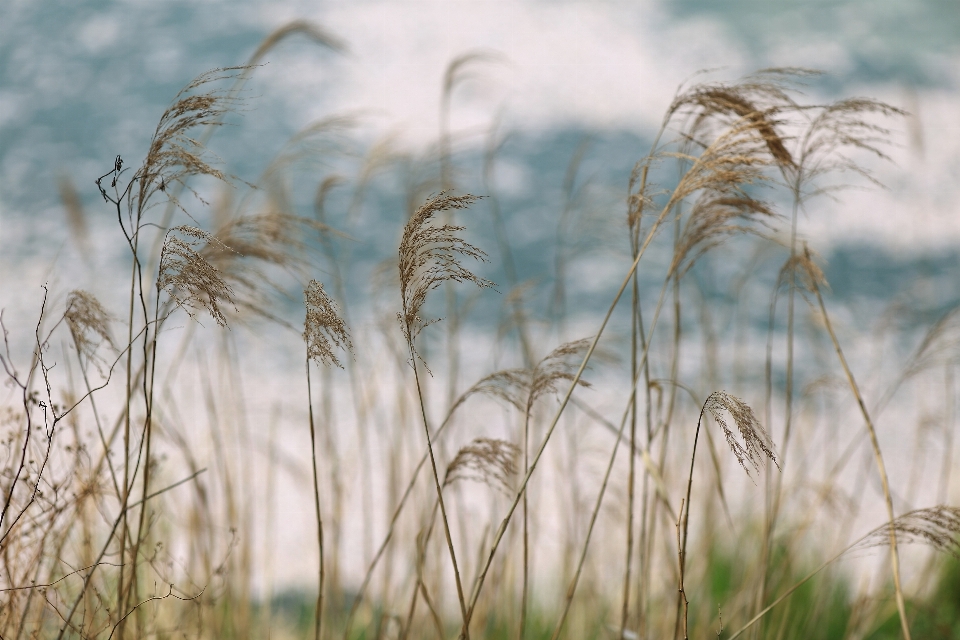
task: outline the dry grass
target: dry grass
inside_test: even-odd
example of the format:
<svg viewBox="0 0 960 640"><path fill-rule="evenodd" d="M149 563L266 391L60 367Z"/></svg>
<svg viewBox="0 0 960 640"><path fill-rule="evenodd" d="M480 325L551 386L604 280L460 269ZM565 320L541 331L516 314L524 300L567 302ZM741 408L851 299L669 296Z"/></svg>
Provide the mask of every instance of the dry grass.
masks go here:
<svg viewBox="0 0 960 640"><path fill-rule="evenodd" d="M32 336L5 326L1 361L9 391L0 418L0 638L284 637L344 638L559 637L829 637L816 616L837 605L847 617L838 637L881 637L892 620L903 638L922 626L923 556L899 552L908 541L959 557L960 511L948 505L918 508L900 496L906 480L887 472L880 411L935 378L942 425L941 492L949 500L958 338L955 308L923 332L893 375L857 376L841 345L857 336L827 313L827 281L818 256L802 240L799 214L852 183L876 181L866 162L887 161L888 122L902 111L871 99L803 104L796 87L814 74L802 69L769 69L732 83L704 81L679 89L647 156L639 159L619 197L627 219L605 218L630 259L603 247L623 276L596 288L614 293L607 306L588 310L592 338L567 341L574 314L568 279L583 276L582 265L564 249L574 212L590 194L574 185L586 144L570 162L557 221L553 300L538 310L538 274L523 274L500 201L469 195L450 123L451 93L470 65L495 58L471 53L452 62L441 86L441 139L428 158L412 158L384 140L349 174L343 164L314 176L307 216L290 172L344 146L354 119L328 118L296 135L253 186L229 177L204 144L235 107L251 66L211 71L190 82L162 115L142 165L129 172L121 159L96 182L129 247L130 286L120 312L83 289L44 298ZM282 599L256 599L277 554L275 500L283 494L313 502L317 540L296 557L317 582L300 601L299 621L279 610ZM350 244L368 238L359 213L380 175L400 176L398 254L384 259L368 306L352 288ZM290 337L305 368L281 378L286 388L304 379L308 401L301 414L278 397L274 414L298 430L260 429L245 377L263 382L245 350L255 338L276 354ZM890 558L838 605L827 598L848 585L838 562L887 546ZM299 34L338 51L344 44L313 24L297 21L272 33L250 60L253 65L286 37ZM495 235L510 290L502 299L475 269L489 260L476 237ZM78 247L101 240L86 236L81 200L66 178L60 187ZM198 178L249 188L236 206L230 196L210 214ZM480 373L463 364L486 336L496 336L498 364ZM504 328L480 329L472 313L504 302ZM736 316L715 303L726 271L735 273ZM432 291L445 291L445 340L434 340L427 328L440 320ZM498 146L492 133L481 180L491 189ZM769 334L743 328L756 308L769 324ZM285 302L303 293L303 330ZM10 340L28 343L30 356L16 364ZM755 348L729 355L733 332ZM747 383L728 373L743 362L754 374ZM882 501L887 519L863 523ZM862 495L873 480L883 487L876 497ZM837 588L810 594L812 580ZM748 360L767 345L767 364ZM797 294L811 307L806 316L793 303ZM311 455L302 450L308 418ZM439 518L445 539L431 536ZM429 459L433 482L420 476Z"/></svg>

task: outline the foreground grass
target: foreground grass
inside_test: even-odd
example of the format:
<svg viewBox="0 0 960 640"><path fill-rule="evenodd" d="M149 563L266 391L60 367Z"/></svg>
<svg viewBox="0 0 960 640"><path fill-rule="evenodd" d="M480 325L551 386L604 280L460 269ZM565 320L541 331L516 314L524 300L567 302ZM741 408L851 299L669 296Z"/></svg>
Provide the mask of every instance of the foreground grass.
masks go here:
<svg viewBox="0 0 960 640"><path fill-rule="evenodd" d="M7 340L0 356L10 399L0 415L3 507L0 513L0 635L16 638L351 638L403 640L465 636L527 640L567 637L740 637L789 639L936 636L957 630L957 563L931 562L935 585L912 593L901 584L899 546L911 540L954 554L960 547L960 509L943 504L896 514L894 489L923 480L929 461L916 457L909 479L889 477L875 421L900 389L935 381L942 452L938 496L949 497L960 308L947 310L896 368L868 389L843 354L850 327L834 328L822 266L800 231L800 211L811 213L816 196L833 190L830 175L872 176L851 154L884 160L895 108L870 98L800 105L805 69L768 69L733 82L707 81L679 88L647 155L639 158L606 224L614 233L601 254L616 274L596 288L611 293L584 317L564 293L574 284L562 249L576 201L577 158L573 158L557 223L553 299L543 310L516 268L511 239L493 196L489 217L480 217L478 196L457 194L447 108L463 68L484 59L472 54L451 62L444 79L439 147L417 162L376 148L358 169L337 217L326 197L349 180L334 172L312 175L308 208L290 167L310 159L325 167L328 138L347 126L338 119L320 121L295 137L239 203L228 198L202 222L185 208L193 179L243 186L219 169L204 143L238 105L251 66L207 72L186 87L162 116L142 165L131 171L120 156L95 182L130 256L115 277L128 285L115 311L84 290L45 293L23 365L15 363ZM361 314L348 291L351 243L368 231L356 214L371 178L386 168L404 189L391 204L400 241L386 256ZM274 501L289 492L309 502L310 536L295 545L299 573L312 576L316 588L253 603L257 570L276 558ZM258 375L233 327L293 357L274 415L284 411L287 430L251 423L244 376ZM493 295L494 283L481 274L489 255L467 237L484 225L496 239L507 285L500 326L467 332L465 318ZM883 589L854 593L839 565L847 551L868 547L884 552ZM838 518L830 500L865 501L863 486L879 481L885 516L858 539L860 522ZM476 380L465 380L463 342L489 335L493 354ZM328 43L322 32L298 20L270 37L267 48L294 32ZM860 445L869 455L846 492L838 479ZM362 576L341 573L350 547L362 549ZM728 496L741 484L747 514L735 522ZM566 335L574 320L592 325L587 337ZM810 541L829 529L843 550ZM802 535L786 537L788 521L803 516ZM482 173L485 187L497 148L493 144ZM760 268L741 254L773 256Z"/></svg>

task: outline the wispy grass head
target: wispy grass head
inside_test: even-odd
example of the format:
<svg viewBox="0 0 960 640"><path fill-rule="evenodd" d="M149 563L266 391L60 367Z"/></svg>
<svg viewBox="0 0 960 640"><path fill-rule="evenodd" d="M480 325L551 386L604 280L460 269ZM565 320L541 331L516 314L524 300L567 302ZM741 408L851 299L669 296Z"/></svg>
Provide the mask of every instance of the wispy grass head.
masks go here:
<svg viewBox="0 0 960 640"><path fill-rule="evenodd" d="M762 234L761 229L754 223L765 225L767 221L776 217L776 213L764 202L742 194L716 194L709 192L697 200L687 219L675 248L674 256L669 272L681 278L696 262L699 258L731 237L742 234Z"/></svg>
<svg viewBox="0 0 960 640"><path fill-rule="evenodd" d="M399 250L399 269L402 304L402 313L398 314L404 336L411 350L415 354L414 342L419 333L427 326L440 320L424 320L420 314L429 292L448 282L470 282L482 288L495 286L493 282L477 276L460 262L463 257L483 262L487 255L479 248L465 241L458 234L466 227L447 224L438 224L435 220L436 214L445 211L466 209L479 198L473 195L455 196L442 192L420 206L405 226Z"/></svg>
<svg viewBox="0 0 960 640"><path fill-rule="evenodd" d="M914 510L898 517L892 523L899 542L912 542L925 543L938 551L948 553L960 560L960 508L941 505L933 507ZM868 534L856 547L874 547L889 544L890 523L885 523Z"/></svg>
<svg viewBox="0 0 960 640"><path fill-rule="evenodd" d="M235 305L242 311L248 311L260 317L286 324L274 311L275 305L269 291L284 292L284 287L273 279L273 272L279 269L304 279L311 266L308 249L309 235L316 233L337 233L322 223L312 219L269 209L265 212L237 216L221 223L215 233L216 237L232 251L223 251L213 245L201 252L206 260L220 271L224 280L233 289Z"/></svg>
<svg viewBox="0 0 960 640"><path fill-rule="evenodd" d="M304 291L306 313L303 336L307 346L307 358L321 364L332 364L343 369L343 367L334 350L339 349L349 352L354 349L346 325L340 317L336 303L326 294L322 284L312 279Z"/></svg>
<svg viewBox="0 0 960 640"><path fill-rule="evenodd" d="M960 360L960 308L953 308L941 316L927 332L909 360L903 374L904 379L910 378L936 366L953 364Z"/></svg>
<svg viewBox="0 0 960 640"><path fill-rule="evenodd" d="M543 395L556 392L559 384L564 381L571 382L576 378L576 371L579 363L590 344L591 340L585 338L562 344L541 360L534 369L531 376L528 410ZM589 387L590 383L581 378L576 380L579 386Z"/></svg>
<svg viewBox="0 0 960 640"><path fill-rule="evenodd" d="M174 187L187 187L186 181L189 177L203 175L226 181L228 177L211 164L208 153L200 141L189 134L196 127L219 126L223 125L223 116L237 108L239 100L226 89L216 87L222 81L236 79L247 67L213 69L199 75L178 93L173 103L162 115L153 135L146 158L137 175L139 182L138 207L142 210L153 195L158 191L164 192L175 205L182 209L174 194Z"/></svg>
<svg viewBox="0 0 960 640"><path fill-rule="evenodd" d="M793 282L801 293L806 291L811 293L823 287L830 287L822 269L817 262L818 255L804 242L803 251L798 251L785 262L778 276L778 288L791 282L790 278L793 274Z"/></svg>
<svg viewBox="0 0 960 640"><path fill-rule="evenodd" d="M92 294L83 290L74 290L68 294L64 318L79 353L91 360L95 359L97 349L102 343L106 343L113 347L114 345L109 329L112 318Z"/></svg>
<svg viewBox="0 0 960 640"><path fill-rule="evenodd" d="M746 463L756 472L764 463L764 457L769 458L779 469L772 441L749 406L742 400L724 391L715 391L707 398L704 408L714 419L724 432L725 439L739 462L749 476L751 472ZM728 417L732 419L740 435L741 443L728 423Z"/></svg>
<svg viewBox="0 0 960 640"><path fill-rule="evenodd" d="M161 253L157 286L158 291L165 290L179 307L183 308L191 317L195 317L194 310L202 308L206 310L220 326L226 326L226 318L220 306L225 303L234 307L233 290L225 281L222 273L203 257L203 253L231 250L211 234L192 226L177 226L167 232Z"/></svg>
<svg viewBox="0 0 960 640"><path fill-rule="evenodd" d="M484 395L505 401L520 411L524 411L530 384L530 370L521 368L498 371L492 374L487 375L472 386L458 398L454 404L454 409L473 395Z"/></svg>
<svg viewBox="0 0 960 640"><path fill-rule="evenodd" d="M677 115L686 116L688 122L686 129L689 135L694 136L713 126L727 127L736 122L744 123L756 131L773 162L785 168L794 168L796 164L785 143L786 139L780 131L783 114L796 109L797 105L790 93L791 89L808 77L819 75L816 71L799 68L770 68L751 74L734 83L716 82L699 83L679 92L667 112L667 119Z"/></svg>
<svg viewBox="0 0 960 640"><path fill-rule="evenodd" d="M509 495L512 490L511 480L517 473L517 461L520 451L517 447L503 440L484 438L477 438L459 451L447 468L444 481L446 485L458 480L468 479L484 483Z"/></svg>
<svg viewBox="0 0 960 640"><path fill-rule="evenodd" d="M803 200L816 195L832 193L848 185L815 185L816 179L828 173L852 173L860 176L877 186L882 186L869 170L847 154L851 151L860 151L881 160L891 161L884 148L890 144L890 130L872 121L877 117L884 118L907 115L905 111L874 99L852 98L839 101L822 107L811 121L802 139L797 155L800 172L796 187L798 197Z"/></svg>
<svg viewBox="0 0 960 640"><path fill-rule="evenodd" d="M765 144L755 124L748 122L739 122L724 130L695 156L680 153L669 154L681 159L689 160L692 164L679 181L671 196L671 205L698 193L702 193L709 197L731 196L749 198L748 187L765 183L769 180L764 171L772 165L764 150Z"/></svg>

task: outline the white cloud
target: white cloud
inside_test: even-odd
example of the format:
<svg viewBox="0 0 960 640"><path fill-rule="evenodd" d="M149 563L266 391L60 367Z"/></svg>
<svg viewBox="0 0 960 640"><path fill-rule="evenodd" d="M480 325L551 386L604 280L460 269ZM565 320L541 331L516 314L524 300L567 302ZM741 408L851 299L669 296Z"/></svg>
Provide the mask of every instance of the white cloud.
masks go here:
<svg viewBox="0 0 960 640"><path fill-rule="evenodd" d="M101 14L86 21L78 30L77 38L89 53L100 53L116 43L120 34L120 20L117 14Z"/></svg>
<svg viewBox="0 0 960 640"><path fill-rule="evenodd" d="M536 130L564 126L610 129L655 125L680 81L702 67L715 66L718 59L737 68L743 65L742 57L713 22L698 21L669 25L653 1L625 6L605 3L480 2L373 2L301 6L303 13L348 41L351 54L310 66L279 64L269 75L286 90L307 91L312 95L302 101L310 109L348 110L362 108L378 110L416 142L426 143L437 136L441 78L450 60L470 51L498 52L504 60L474 64L472 79L460 86L454 95L452 121L455 129L484 128L501 108L511 126ZM270 14L270 23L281 24L276 15ZM271 58L284 56L279 49Z"/></svg>

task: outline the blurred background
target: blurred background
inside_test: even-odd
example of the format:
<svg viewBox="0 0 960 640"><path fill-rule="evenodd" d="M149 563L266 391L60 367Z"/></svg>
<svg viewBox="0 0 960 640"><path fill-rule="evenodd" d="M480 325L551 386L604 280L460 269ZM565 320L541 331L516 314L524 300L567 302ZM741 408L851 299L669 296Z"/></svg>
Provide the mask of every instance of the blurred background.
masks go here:
<svg viewBox="0 0 960 640"><path fill-rule="evenodd" d="M851 174L837 179L853 188L819 199L800 214L799 233L820 256L829 286L828 304L866 395L878 400L894 388L878 422L899 513L957 495L956 479L944 478L940 463L954 427L942 414L956 395L951 376L945 402L943 371L901 392L899 372L933 324L960 302L960 8L955 2L895 0L827 1L450 2L247 0L180 2L4 1L0 7L0 303L14 361L27 362L46 283L50 309L61 308L70 289L88 289L121 318L127 298L129 250L94 182L121 156L127 166L140 166L159 117L184 85L205 70L246 64L259 52L237 110L208 142L222 169L236 178L232 189L202 179L176 223L213 228L223 213L263 198L312 218L325 180L324 221L343 234L321 251L305 270L278 270L269 307L286 327L257 319L228 329L230 361L181 355L217 349L224 330L201 318L202 328L184 315L171 327L167 358L214 380L215 402L182 374L181 429L194 443L198 463L240 483L251 512L217 522L219 545L228 550L233 527L250 532L250 587L258 597L288 588L312 589L312 523L305 420L300 291L309 277L333 284L354 321L358 362L392 367L369 395L391 397L406 383L387 351L399 299L393 286L397 245L411 198L448 186L487 197L458 219L470 240L491 254L478 273L498 283L498 292L464 292L457 362L445 360L442 328L424 350L437 359L432 400L438 419L444 403L491 370L520 365L509 301L522 296L540 356L565 340L591 335L631 261L625 229L627 187L634 164L645 155L679 86L702 81L732 81L765 67L800 67L824 72L804 79L801 100L812 105L855 96L873 97L908 112L883 121L891 162L858 156L882 187ZM706 396L710 384L732 386L761 412L769 295L784 256L736 241L698 269L691 299L716 305L713 325L690 310L691 355L680 364L681 376ZM389 408L346 409L332 400L325 417L341 425L332 445L354 491L334 518L343 523L342 582L356 586L387 521L391 448L397 446ZM591 402L615 423L624 397L621 384L601 369ZM825 351L798 346L797 394L821 381ZM885 515L878 483L871 479L861 499L860 531L882 523ZM197 434L212 424L245 422L230 445ZM733 297L725 286L745 270L756 275L753 293ZM735 512L755 498L757 487L738 478L731 499ZM334 371L323 382L334 396L357 392L344 372ZM464 419L481 432L510 433L485 411ZM612 438L565 444L604 460ZM783 323L777 320L774 381L782 388ZM827 425L806 444L814 451L843 428ZM629 316L616 316L611 333L622 341L629 333ZM655 302L662 272L640 274ZM624 346L610 338L608 361L624 365ZM861 563L881 576L886 556L878 552ZM767 427L776 443L782 438L782 416ZM847 434L862 426L846 405ZM775 192L770 198L786 213L790 202ZM238 376L206 371L235 366ZM264 42L294 20L298 27ZM169 479L178 476L171 446ZM216 463L225 446L236 457Z"/></svg>

